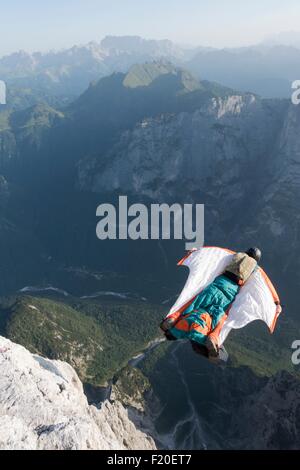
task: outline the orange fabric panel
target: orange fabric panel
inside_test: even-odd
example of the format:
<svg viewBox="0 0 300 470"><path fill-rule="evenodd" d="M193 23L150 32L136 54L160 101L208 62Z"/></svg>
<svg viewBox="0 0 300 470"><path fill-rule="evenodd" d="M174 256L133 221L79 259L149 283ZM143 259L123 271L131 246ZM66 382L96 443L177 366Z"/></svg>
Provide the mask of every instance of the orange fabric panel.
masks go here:
<svg viewBox="0 0 300 470"><path fill-rule="evenodd" d="M211 330L212 320L211 316L207 313L205 312L200 315L200 318L204 320L209 330Z"/></svg>
<svg viewBox="0 0 300 470"><path fill-rule="evenodd" d="M181 319L176 323L175 327L176 329L187 332L190 330L190 326L187 320L183 319Z"/></svg>
<svg viewBox="0 0 300 470"><path fill-rule="evenodd" d="M277 313L276 311L274 318L274 319L270 328L270 332L272 333L274 332L278 317L279 317L280 313Z"/></svg>
<svg viewBox="0 0 300 470"><path fill-rule="evenodd" d="M176 320L180 317L181 313L182 312L179 311L175 312L167 317L168 318Z"/></svg>
<svg viewBox="0 0 300 470"><path fill-rule="evenodd" d="M206 336L210 331L211 329L211 325L212 321L211 317L208 313L204 313L200 315L200 317L205 323L203 326L196 323L194 323L191 325L191 329L193 329L198 332Z"/></svg>
<svg viewBox="0 0 300 470"><path fill-rule="evenodd" d="M191 329L196 331L204 335L205 337L208 334L209 330L207 326L202 326L196 323L194 323L191 325Z"/></svg>
<svg viewBox="0 0 300 470"><path fill-rule="evenodd" d="M215 343L219 345L219 336L223 326L228 317L230 310L230 306L229 308L222 318L221 319L217 326L215 328L210 334L209 336L212 338Z"/></svg>

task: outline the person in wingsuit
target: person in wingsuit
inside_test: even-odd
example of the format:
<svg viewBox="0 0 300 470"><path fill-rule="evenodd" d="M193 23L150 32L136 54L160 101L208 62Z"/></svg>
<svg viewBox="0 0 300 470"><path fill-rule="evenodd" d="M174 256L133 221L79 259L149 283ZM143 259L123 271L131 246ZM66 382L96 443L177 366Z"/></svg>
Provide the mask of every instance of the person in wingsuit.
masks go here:
<svg viewBox="0 0 300 470"><path fill-rule="evenodd" d="M196 352L213 358L218 357L220 344L219 341L219 334L227 318L230 307L242 287L250 277L258 268L258 264L261 258L261 252L259 248L253 247L244 252L235 253L232 259L225 269L223 273L215 278L203 291L199 293L185 309L179 314L177 312L163 320L160 326L168 340L187 339L191 340L193 348ZM276 316L280 315L281 309L279 298L275 296L276 312ZM205 350L207 354L203 353Z"/></svg>

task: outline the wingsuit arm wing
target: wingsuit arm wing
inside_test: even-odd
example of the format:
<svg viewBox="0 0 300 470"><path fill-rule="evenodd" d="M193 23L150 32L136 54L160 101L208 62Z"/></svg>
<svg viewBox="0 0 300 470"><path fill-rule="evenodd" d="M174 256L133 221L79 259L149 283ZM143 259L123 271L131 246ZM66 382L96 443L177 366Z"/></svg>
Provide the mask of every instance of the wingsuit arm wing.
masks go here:
<svg viewBox="0 0 300 470"><path fill-rule="evenodd" d="M223 343L228 335L231 329L237 329L242 328L254 320L261 320L265 322L269 328L270 332L273 333L275 328L278 317L280 313L280 309L277 309L275 304L281 303L277 292L271 281L262 268L258 268L250 277L240 291L232 305L228 316L220 333L220 342Z"/></svg>
<svg viewBox="0 0 300 470"><path fill-rule="evenodd" d="M272 295L274 302L276 305L280 305L280 299L278 294L273 284L268 276L265 271L261 268L260 267L260 271L263 277L265 282L269 289ZM276 312L272 323L270 326L270 332L272 333L274 332L277 321L278 318L281 312L281 309L276 309Z"/></svg>
<svg viewBox="0 0 300 470"><path fill-rule="evenodd" d="M270 290L275 303L279 303L280 305L280 299L278 294L273 284L268 276L265 271L261 268L260 267L260 271L267 285Z"/></svg>

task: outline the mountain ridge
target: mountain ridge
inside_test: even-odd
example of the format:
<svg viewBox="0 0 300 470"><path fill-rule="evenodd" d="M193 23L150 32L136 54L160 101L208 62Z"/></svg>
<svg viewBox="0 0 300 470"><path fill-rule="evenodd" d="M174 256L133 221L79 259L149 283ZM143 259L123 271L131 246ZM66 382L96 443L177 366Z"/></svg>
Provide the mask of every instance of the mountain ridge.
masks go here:
<svg viewBox="0 0 300 470"><path fill-rule="evenodd" d="M179 46L168 40L147 40L140 37L121 37L108 36L100 42L93 41L81 46L74 46L67 49L45 53L28 53L21 51L0 58L0 78L7 82L8 95L7 100L11 108L23 108L40 101L46 101L51 105L62 109L82 93L92 81L115 72L127 72L132 65L154 60L167 60L187 69L198 78L221 83L231 88L256 93L268 98L281 97L288 98L291 94L291 83L300 75L299 64L300 49L289 45L267 45L263 43L253 46L237 48L225 48L221 49L202 47L187 48Z"/></svg>

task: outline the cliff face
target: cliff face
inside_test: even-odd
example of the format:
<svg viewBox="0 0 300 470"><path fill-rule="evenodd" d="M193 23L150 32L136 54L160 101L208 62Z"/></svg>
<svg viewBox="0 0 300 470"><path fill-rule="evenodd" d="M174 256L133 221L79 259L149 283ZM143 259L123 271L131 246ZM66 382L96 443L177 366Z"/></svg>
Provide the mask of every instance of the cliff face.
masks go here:
<svg viewBox="0 0 300 470"><path fill-rule="evenodd" d="M295 376L286 371L280 371L268 378L264 377L257 377L248 367L242 367L235 370L230 368L225 369L214 375L208 377L214 398L214 406L210 407L206 417L213 430L218 430L220 439L219 443L221 448L258 450L295 449L299 447L300 430L299 421L300 399L300 382Z"/></svg>
<svg viewBox="0 0 300 470"><path fill-rule="evenodd" d="M274 153L278 153L277 135L282 130L286 104L278 102L274 103L258 99L253 95L233 95L225 98L213 98L193 112L183 112L176 114L166 114L152 118L147 118L137 124L134 128L123 133L117 142L103 159L93 158L83 160L79 166L79 181L81 188L97 191L110 190L123 190L158 198L162 196L167 197L177 196L184 184L184 192L191 196L192 192L200 190L208 196L214 191L219 194L230 186L230 191L232 200L245 195L247 189L253 182L253 176L258 176L257 182L261 183L264 173L257 174L258 169L267 170L274 165Z"/></svg>
<svg viewBox="0 0 300 470"><path fill-rule="evenodd" d="M285 371L282 371L269 379L265 386L261 389L248 396L240 405L233 418L232 429L236 431L231 434L231 442L233 447L243 449L264 449L268 450L285 449L295 449L299 448L300 433L299 421L300 407L300 383L292 375ZM239 437L237 438L237 428L239 431Z"/></svg>
<svg viewBox="0 0 300 470"><path fill-rule="evenodd" d="M0 336L0 449L63 449L154 449L155 445L152 439L137 429L130 420L124 407L118 402L111 403L105 402L100 409L88 405L81 382L72 367L66 363L59 361L52 361L30 353L24 348Z"/></svg>

